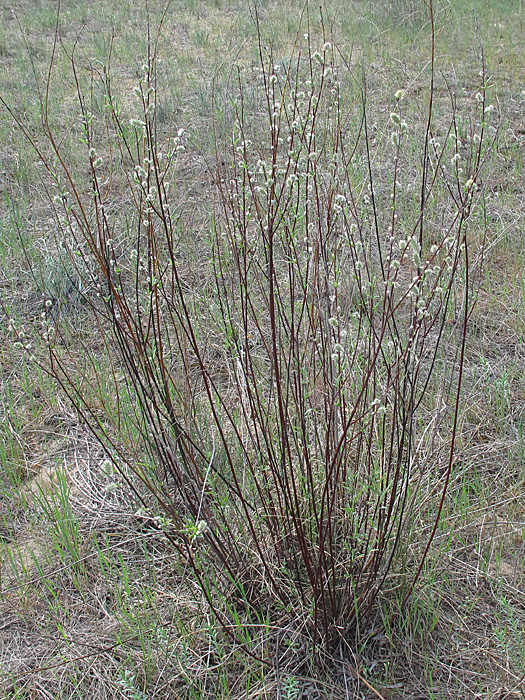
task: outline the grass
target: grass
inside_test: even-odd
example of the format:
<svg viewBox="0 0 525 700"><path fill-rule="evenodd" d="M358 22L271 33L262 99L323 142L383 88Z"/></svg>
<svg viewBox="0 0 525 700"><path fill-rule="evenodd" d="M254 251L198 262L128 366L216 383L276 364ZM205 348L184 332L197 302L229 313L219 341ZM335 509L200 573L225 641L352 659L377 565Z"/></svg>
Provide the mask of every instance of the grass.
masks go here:
<svg viewBox="0 0 525 700"><path fill-rule="evenodd" d="M407 549L400 552L361 640L312 670L305 607L282 604L277 613L246 598L246 588L203 592L191 572L191 562L179 555L163 534L165 523L150 498L140 504L134 472L118 461L127 483L55 384L26 359L40 347L29 331L32 320L66 320L67 372L76 373L97 416L125 414L134 401L111 342L97 337L79 286L85 270L71 266L68 237L55 236L58 219L49 199L56 195L35 155L7 115L0 123L0 181L4 210L0 247L0 285L5 315L33 346L24 356L16 347L7 322L1 326L0 529L0 670L5 698L150 698L345 697L519 698L524 696L523 599L525 564L523 409L525 392L523 366L523 167L525 95L521 5L500 2L470 7L437 3L438 39L435 104L436 136L442 140L451 116L449 85L455 93L464 162L478 104L480 37L489 73L487 100L497 108L487 116L487 139L498 138L484 165L482 197L468 224L477 299L469 320L456 453L441 520L413 594L403 609L403 598L431 531L450 435L450 422L445 419L419 456L437 469L422 472L416 512L406 535ZM242 93L248 113L261 112L255 16L243 3L224 2L172 3L160 35L157 66L158 126L162 137L187 129L171 191L178 208L192 211L192 237L177 229L185 283L193 290L210 289L211 202L220 198L220 176L235 163L226 141ZM385 202L393 182L389 148L390 112L398 110L395 92L404 89L403 114L413 129L403 154L403 187L410 191L421 169L417 134L423 127L429 52L428 14L422 3L356 1L325 6L324 19L344 58L343 96L351 102L366 68L368 114L375 182ZM68 52L75 46L81 88L88 96L95 134L103 134L105 107L104 65L110 50L116 101L127 116L141 117L133 92L147 54L146 7L122 2L114 6L100 0L86 8L75 3L61 4L60 35ZM34 132L46 158L50 154L41 125L38 86L45 86L57 18L45 3L19 3L16 17L4 3L0 8L0 94ZM49 120L81 188L88 189L89 179L70 64L64 51L57 52L50 93ZM274 63L289 64L302 7L300 3L260 3L260 31L263 45L272 47ZM218 318L209 313L209 322L200 332L208 352L203 361L219 387L232 388L228 359L236 345L235 328L220 336ZM116 227L112 237L119 264L128 265L129 233L136 224L122 171L115 167L111 187ZM145 468L154 467L154 457L133 450L143 425L138 410L124 429L123 456L139 455ZM222 618L237 619L245 637L234 642L209 611L206 598L212 598ZM443 225L447 192L437 186L431 224L438 239ZM198 364L187 347L187 401L200 383ZM399 200L399 220L412 221L414 196ZM437 382L424 397L428 415L440 399ZM198 430L211 435L213 420L201 411ZM149 7L152 28L158 23L163 7L153 2ZM312 37L319 33L318 9L312 9ZM445 322L453 329L459 309L451 307ZM191 297L201 315L209 297ZM361 178L366 162L357 160L353 176ZM99 153L106 167L111 151L103 145ZM101 423L110 436L116 426ZM273 661L262 665L253 656Z"/></svg>

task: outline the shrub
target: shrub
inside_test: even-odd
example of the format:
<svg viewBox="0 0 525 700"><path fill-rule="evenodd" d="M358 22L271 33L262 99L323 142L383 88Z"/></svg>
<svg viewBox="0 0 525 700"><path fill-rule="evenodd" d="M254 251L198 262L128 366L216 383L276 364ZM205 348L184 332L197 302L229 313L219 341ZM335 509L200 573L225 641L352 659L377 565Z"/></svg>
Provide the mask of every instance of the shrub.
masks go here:
<svg viewBox="0 0 525 700"><path fill-rule="evenodd" d="M239 67L232 105L234 121L227 138L216 136L215 164L210 170L216 199L208 204L208 222L194 220L191 200L181 194L187 149L199 153L188 126L163 134L156 118L156 47L154 43L135 89L139 113L125 116L113 88L110 65L105 69L106 103L104 130L90 111L73 55L71 59L82 117L81 136L90 175L88 188L74 171L44 111L44 127L55 161L38 150L54 183L57 229L85 304L79 315L51 314L54 302L43 310L41 324L46 353L32 357L58 381L140 501L172 543L200 585L219 622L232 637L243 640L250 623L300 629L318 650L351 641L365 629L397 553L407 554L409 527L423 516L418 487L426 479L439 494L426 548L413 563L406 590L408 596L420 571L438 521L453 462L467 324L471 307L467 222L474 204L482 157L483 128L471 136L466 154L454 107L448 128L434 129L434 59L430 68L429 100L423 126L408 116L409 94L397 92L385 121L378 114L374 135L368 124L366 82L355 82L343 53L325 37L318 47L308 33L298 35L292 56L281 63L263 43L259 30L259 68L250 85ZM432 459L434 442L441 429L450 433L448 452ZM420 172L409 172L406 151L420 146ZM84 332L87 312L94 321L88 336ZM90 347L93 330L100 337L97 349ZM479 110L484 111L483 85Z"/></svg>

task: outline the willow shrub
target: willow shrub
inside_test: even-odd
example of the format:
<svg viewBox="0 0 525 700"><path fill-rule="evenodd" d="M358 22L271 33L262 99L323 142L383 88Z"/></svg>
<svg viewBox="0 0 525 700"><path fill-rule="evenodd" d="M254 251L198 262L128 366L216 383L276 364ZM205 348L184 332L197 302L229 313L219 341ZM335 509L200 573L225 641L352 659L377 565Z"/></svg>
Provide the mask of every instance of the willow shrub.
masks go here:
<svg viewBox="0 0 525 700"><path fill-rule="evenodd" d="M232 637L245 640L250 623L302 631L318 649L351 640L365 628L396 556L407 551L410 524L427 517L428 542L411 565L407 594L417 577L436 527L452 466L470 302L468 221L476 200L483 145L484 91L481 84L477 115L460 122L451 97L449 126L434 128L434 62L432 57L427 105L421 119L402 90L391 96L392 112L370 132L366 84L352 80L343 55L330 42L299 34L291 57L279 63L259 36L259 70L240 68L230 90L231 122L215 135L216 158L198 218L194 202L183 194L189 153L200 153L187 124L165 134L157 121L156 52L154 44L135 88L136 115L123 114L107 67L104 114L92 114L74 57L71 61L82 119L78 127L89 178L74 169L43 109L43 126L53 158L34 142L53 182L58 254L83 301L81 313L67 314L67 300L47 298L38 325L42 343L27 350L62 386L138 499L164 532L200 585L219 622ZM417 489L424 481L438 492L431 522ZM440 431L446 431L448 447L433 458L431 447ZM254 641L249 652L264 657L263 643Z"/></svg>

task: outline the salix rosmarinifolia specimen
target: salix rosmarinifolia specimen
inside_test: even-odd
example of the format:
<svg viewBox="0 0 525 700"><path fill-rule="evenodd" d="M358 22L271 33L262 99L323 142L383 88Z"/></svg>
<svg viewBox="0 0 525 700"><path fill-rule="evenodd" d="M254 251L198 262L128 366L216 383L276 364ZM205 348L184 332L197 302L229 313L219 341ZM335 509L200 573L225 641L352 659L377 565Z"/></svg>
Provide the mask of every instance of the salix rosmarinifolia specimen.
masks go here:
<svg viewBox="0 0 525 700"><path fill-rule="evenodd" d="M452 463L470 299L467 222L476 198L483 139L484 99L479 106L479 129L473 121L469 151L458 168L461 135L453 108L448 131L433 134L433 82L424 125L404 117L405 92L392 96L391 116L370 132L366 83L353 80L343 55L324 38L318 46L307 31L298 36L291 58L280 62L259 38L259 67L248 91L243 68L229 89L234 96L234 124L227 138L216 136L216 163L209 178L215 194L195 224L195 206L184 196L180 167L188 148L196 145L183 125L164 135L156 118L156 51L154 43L135 89L137 115L124 116L106 68L105 139L83 93L74 54L70 57L82 116L82 137L91 174L87 191L71 169L44 111L44 126L55 157L54 163L42 156L56 185L55 210L63 254L70 258L102 342L103 363L87 352L79 359L65 331L75 320L44 308L43 322L48 359L37 360L57 379L144 506L151 511L200 584L220 623L235 637L232 607L239 600L247 622L264 619L302 626L317 645L349 640L365 625L399 549L406 550L408 525L419 517L417 487L432 469L443 499ZM443 425L451 434L448 453L440 463L428 462L429 445ZM421 143L420 172L408 169L408 143ZM118 205L117 178L125 192L126 216Z"/></svg>

